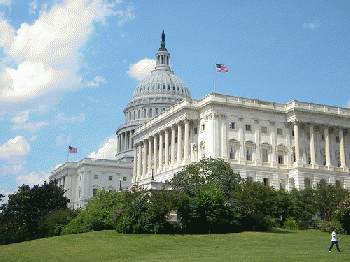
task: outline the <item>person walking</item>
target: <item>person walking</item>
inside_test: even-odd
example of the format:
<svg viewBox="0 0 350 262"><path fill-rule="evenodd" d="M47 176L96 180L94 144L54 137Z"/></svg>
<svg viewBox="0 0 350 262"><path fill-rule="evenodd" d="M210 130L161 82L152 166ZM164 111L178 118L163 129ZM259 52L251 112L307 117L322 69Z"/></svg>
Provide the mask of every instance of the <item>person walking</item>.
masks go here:
<svg viewBox="0 0 350 262"><path fill-rule="evenodd" d="M331 236L331 244L329 248L329 252L331 252L331 250L334 244L335 244L338 252L340 252L340 251L338 244L338 240L339 242L340 238L338 238L336 233L336 229L334 228L332 233Z"/></svg>

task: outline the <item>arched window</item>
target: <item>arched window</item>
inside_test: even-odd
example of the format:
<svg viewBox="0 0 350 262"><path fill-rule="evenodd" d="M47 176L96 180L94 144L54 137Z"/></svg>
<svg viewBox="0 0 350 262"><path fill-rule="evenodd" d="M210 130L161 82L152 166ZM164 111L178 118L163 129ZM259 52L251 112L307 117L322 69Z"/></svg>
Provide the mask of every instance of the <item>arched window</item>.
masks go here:
<svg viewBox="0 0 350 262"><path fill-rule="evenodd" d="M311 188L311 182L309 178L305 178L304 181L304 187L307 188Z"/></svg>

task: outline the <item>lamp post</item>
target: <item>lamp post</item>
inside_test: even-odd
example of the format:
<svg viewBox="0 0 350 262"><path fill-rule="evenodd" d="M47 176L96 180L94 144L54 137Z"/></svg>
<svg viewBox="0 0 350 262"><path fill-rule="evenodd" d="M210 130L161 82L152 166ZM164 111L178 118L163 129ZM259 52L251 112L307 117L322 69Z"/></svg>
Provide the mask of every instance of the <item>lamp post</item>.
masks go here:
<svg viewBox="0 0 350 262"><path fill-rule="evenodd" d="M122 180L120 176L119 181L119 191L123 190L122 189L121 182Z"/></svg>

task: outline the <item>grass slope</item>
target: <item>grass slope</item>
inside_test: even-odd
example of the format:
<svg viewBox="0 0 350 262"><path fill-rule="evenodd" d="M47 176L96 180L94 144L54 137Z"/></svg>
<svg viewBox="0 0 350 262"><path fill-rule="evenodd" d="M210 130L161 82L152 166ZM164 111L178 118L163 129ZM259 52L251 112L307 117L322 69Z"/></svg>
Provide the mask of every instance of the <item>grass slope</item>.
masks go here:
<svg viewBox="0 0 350 262"><path fill-rule="evenodd" d="M327 252L330 242L330 234L312 230L300 231L275 230L269 233L247 232L233 234L211 235L129 235L119 234L114 231L93 232L76 235L69 235L42 239L4 246L0 246L0 261L87 261L236 261L319 261L350 261L350 236L341 236L340 247L342 252L338 253L334 247L331 253Z"/></svg>

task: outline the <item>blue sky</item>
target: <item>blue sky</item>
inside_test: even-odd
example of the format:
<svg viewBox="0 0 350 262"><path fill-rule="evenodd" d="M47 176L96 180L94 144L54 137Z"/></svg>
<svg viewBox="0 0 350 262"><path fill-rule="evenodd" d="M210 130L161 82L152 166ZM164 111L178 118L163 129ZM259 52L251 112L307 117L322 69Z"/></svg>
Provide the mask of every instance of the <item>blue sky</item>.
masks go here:
<svg viewBox="0 0 350 262"><path fill-rule="evenodd" d="M229 73L216 73L216 92L225 94L285 103L295 99L303 101L342 107L349 107L350 93L350 29L350 2L341 0L313 1L284 0L278 1L245 0L199 1L168 0L128 1L82 0L31 1L0 0L0 193L7 194L15 191L20 184L40 184L56 166L66 162L68 145L78 148L78 153L69 155L69 161L77 161L85 157L112 158L115 151L115 132L118 126L124 122L123 110L131 99L134 90L140 79L148 74L160 44L162 29L166 34L166 46L171 54L171 69L188 85L193 99L199 99L213 91L213 63L224 63L229 69Z"/></svg>

